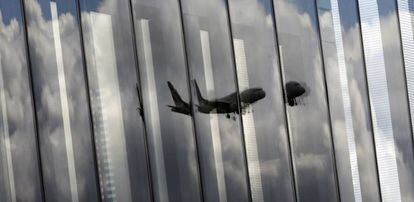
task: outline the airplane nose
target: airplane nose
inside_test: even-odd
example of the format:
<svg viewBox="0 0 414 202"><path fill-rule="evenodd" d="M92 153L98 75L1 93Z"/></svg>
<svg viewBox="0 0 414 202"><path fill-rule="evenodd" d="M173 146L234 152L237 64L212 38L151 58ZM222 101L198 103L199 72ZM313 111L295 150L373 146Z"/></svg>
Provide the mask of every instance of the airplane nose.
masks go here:
<svg viewBox="0 0 414 202"><path fill-rule="evenodd" d="M264 98L266 95L265 91L261 89L260 89L259 93L259 97L262 98Z"/></svg>
<svg viewBox="0 0 414 202"><path fill-rule="evenodd" d="M298 86L300 87L299 90L301 94L305 93L306 91L306 89L302 86Z"/></svg>

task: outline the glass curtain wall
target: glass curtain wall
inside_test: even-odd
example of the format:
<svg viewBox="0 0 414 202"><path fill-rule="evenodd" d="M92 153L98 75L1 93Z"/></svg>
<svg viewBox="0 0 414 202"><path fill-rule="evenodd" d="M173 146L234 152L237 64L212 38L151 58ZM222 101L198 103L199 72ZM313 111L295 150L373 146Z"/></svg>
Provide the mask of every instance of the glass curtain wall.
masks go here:
<svg viewBox="0 0 414 202"><path fill-rule="evenodd" d="M80 4L84 43L92 113L100 180L101 197L102 201L151 201L151 195L149 173L147 162L146 141L139 92L136 53L135 55L130 4L129 0L81 0Z"/></svg>
<svg viewBox="0 0 414 202"><path fill-rule="evenodd" d="M409 105L411 118L414 117L414 88L413 90L414 84L414 69L414 65L413 61L414 57L414 29L413 25L414 21L414 1L410 0L397 0L398 10L399 24L402 43L404 61L408 94L409 98ZM414 129L414 122L411 120L412 130Z"/></svg>
<svg viewBox="0 0 414 202"><path fill-rule="evenodd" d="M24 0L29 49L31 65L36 110L43 170L45 197L45 201L94 201L98 200L99 189L97 185L97 179L93 148L87 97L79 32L76 1Z"/></svg>
<svg viewBox="0 0 414 202"><path fill-rule="evenodd" d="M366 0L359 0L359 7L365 58L366 63L368 84L376 148L382 200L387 201L391 200L396 201L412 201L414 196L412 192L414 184L414 180L412 170L414 170L413 157L413 145L409 113L408 102L403 64L401 41L399 32L397 8L396 1Z"/></svg>
<svg viewBox="0 0 414 202"><path fill-rule="evenodd" d="M187 71L179 6L178 2L174 0L133 0L134 21L142 89L142 97L148 135L148 144L150 156L155 197L156 201L166 202L171 201L201 201L200 179L193 124L190 103Z"/></svg>
<svg viewBox="0 0 414 202"><path fill-rule="evenodd" d="M289 140L286 125L285 109L280 71L273 19L273 6L270 0L261 1L257 0L229 0L229 6L232 30L234 52L240 96L245 143L252 197L252 201L295 201L294 181L290 156ZM260 93L264 94L263 98Z"/></svg>
<svg viewBox="0 0 414 202"><path fill-rule="evenodd" d="M249 201L249 192L244 145L240 120L240 112L238 102L238 95L235 77L235 69L232 51L232 43L230 35L226 1L216 0L182 0L181 2L186 46L189 65L193 102L194 115L200 161L202 184L206 201Z"/></svg>
<svg viewBox="0 0 414 202"><path fill-rule="evenodd" d="M374 144L366 82L358 13L356 1L318 0L318 9L327 85L331 117L335 146L341 201L380 201L380 197Z"/></svg>
<svg viewBox="0 0 414 202"><path fill-rule="evenodd" d="M326 91L319 35L319 29L315 1L301 0L274 0L275 5L276 23L278 32L279 48L283 80L285 89L285 95L289 130L291 134L292 150L292 156L296 177L298 200L302 201L337 201L339 197L337 187L337 177L335 165L334 151L331 136L331 132L328 107L326 97Z"/></svg>
<svg viewBox="0 0 414 202"><path fill-rule="evenodd" d="M25 29L21 9L20 1L11 2L6 0L1 0L0 5L0 116L0 201L8 201L12 202L21 201L43 201L43 187L40 171L40 167L36 136L36 129L34 115L33 102L31 94L28 64L25 40Z"/></svg>
<svg viewBox="0 0 414 202"><path fill-rule="evenodd" d="M414 21L414 1L410 0L397 0L399 21L399 25L402 43L404 61L408 94L409 98L409 104L411 119L411 131L414 131L414 123L413 119L414 115L414 83L413 85L414 77L413 71L414 65L413 61L414 57L414 29L413 25ZM414 174L412 173L405 172L405 176L410 177L410 186L407 186L405 193L402 197L405 201L414 200L414 193L407 191L414 186L413 181ZM410 151L410 149L407 150Z"/></svg>

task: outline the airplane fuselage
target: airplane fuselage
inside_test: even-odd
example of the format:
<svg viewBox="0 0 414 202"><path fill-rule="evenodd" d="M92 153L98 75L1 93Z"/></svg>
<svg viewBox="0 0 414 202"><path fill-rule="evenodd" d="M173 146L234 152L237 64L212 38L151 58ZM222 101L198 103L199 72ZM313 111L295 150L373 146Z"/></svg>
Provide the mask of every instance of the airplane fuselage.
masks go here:
<svg viewBox="0 0 414 202"><path fill-rule="evenodd" d="M211 113L222 114L239 113L238 102L236 93L232 93L232 94L222 98L211 101L208 101L202 104L198 105L198 111L202 113ZM262 99L266 96L266 94L263 89L259 88L250 88L240 93L240 99L242 106L240 107L246 107Z"/></svg>
<svg viewBox="0 0 414 202"><path fill-rule="evenodd" d="M241 104L239 109L239 104L238 96L237 92L232 93L224 97L218 99L210 100L203 98L199 88L195 80L194 81L194 85L196 90L198 101L195 105L200 113L211 114L227 114L228 119L231 114L238 114L250 105L265 97L267 95L262 88L253 88L247 89L241 92L239 96ZM174 101L175 105L167 105L171 110L171 111L187 115L191 115L191 103L188 103L182 100L181 96L179 95L177 91L172 84L168 81L167 83Z"/></svg>

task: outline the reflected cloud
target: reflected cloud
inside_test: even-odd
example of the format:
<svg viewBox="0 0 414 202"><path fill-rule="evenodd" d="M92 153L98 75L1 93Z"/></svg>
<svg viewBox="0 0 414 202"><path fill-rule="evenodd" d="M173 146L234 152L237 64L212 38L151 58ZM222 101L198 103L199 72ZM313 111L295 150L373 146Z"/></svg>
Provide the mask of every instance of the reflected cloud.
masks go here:
<svg viewBox="0 0 414 202"><path fill-rule="evenodd" d="M72 177L76 178L76 187L79 200L96 200L98 196L96 184L91 137L91 132L85 85L85 79L83 75L83 68L82 55L77 18L74 12L76 7L74 3L61 4L57 2L57 27L53 30L53 20L50 12L53 12L50 1L25 0L29 49L32 65L35 98L37 106L37 111L42 155L43 159L53 160L43 162L44 181L47 192L46 199L51 200L61 197L68 199L76 196L68 194L69 178L67 157L67 149L73 148L73 155L76 172ZM62 103L67 103L66 113L68 116L66 120L70 120L65 132ZM58 74L58 53L64 56L60 61L64 71ZM65 81L67 96L62 97L61 81ZM72 142L64 138L63 134L68 134L67 129L71 129ZM61 50L56 50L55 43L60 37ZM62 5L66 7L64 12L61 11ZM66 145L71 142L73 145Z"/></svg>
<svg viewBox="0 0 414 202"><path fill-rule="evenodd" d="M294 161L299 199L309 200L326 201L336 200L335 177L335 171L334 167L336 163L332 157L333 151L331 134L326 97L324 70L321 58L317 16L314 9L315 6L313 1L297 0L293 1L283 0L277 0L275 3L275 9L277 25L279 34L279 47L282 66L282 74L285 82L293 81L297 81L305 90L301 96L306 96L306 105L297 105L291 100L295 107L287 107L287 113L291 135L293 157ZM325 190L323 195L316 190L318 190ZM298 91L297 96L302 91ZM312 92L308 92L311 88Z"/></svg>
<svg viewBox="0 0 414 202"><path fill-rule="evenodd" d="M7 111L3 113L7 116L8 122L8 133L10 140L10 148L13 167L14 188L16 193L15 200L20 201L41 200L41 183L39 175L39 170L37 158L35 134L35 129L33 121L33 114L32 101L30 96L30 91L27 65L23 30L21 22L19 6L15 9L0 11L0 73L3 77L4 100ZM0 139L0 150L5 151L4 141ZM4 125L1 126L0 138L4 139ZM6 165L6 159L1 155L0 160L1 164ZM5 21L3 14L8 15L11 21ZM9 183L7 179L1 182L7 187ZM7 197L6 192L4 195L0 196L0 200L9 200L2 197ZM5 2L0 1L0 5Z"/></svg>

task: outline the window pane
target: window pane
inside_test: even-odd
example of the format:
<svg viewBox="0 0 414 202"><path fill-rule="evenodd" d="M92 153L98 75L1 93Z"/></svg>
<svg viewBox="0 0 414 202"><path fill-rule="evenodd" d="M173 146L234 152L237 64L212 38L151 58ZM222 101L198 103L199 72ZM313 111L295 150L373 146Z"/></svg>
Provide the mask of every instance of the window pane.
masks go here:
<svg viewBox="0 0 414 202"><path fill-rule="evenodd" d="M379 201L378 179L376 165L376 159L369 110L365 73L360 34L359 17L357 12L356 1L318 0L318 7L325 66L325 70L327 77L327 84L331 116L338 168L339 185L342 201Z"/></svg>
<svg viewBox="0 0 414 202"><path fill-rule="evenodd" d="M322 62L321 57L315 2L306 0L275 0L276 16L279 40L279 53L281 58L282 72L282 77L284 78L288 123L291 134L292 148L293 152L292 156L296 175L298 199L306 201L334 201L338 200L335 164L333 153L330 124L326 99L326 93Z"/></svg>
<svg viewBox="0 0 414 202"><path fill-rule="evenodd" d="M156 193L156 201L201 201L198 167L194 131L189 102L189 93L186 64L182 35L181 21L178 2L173 0L133 0L136 37L138 47L139 63L143 93L144 109L148 134L154 188Z"/></svg>
<svg viewBox="0 0 414 202"><path fill-rule="evenodd" d="M101 191L101 200L106 201L150 201L149 178L146 159L145 136L145 131L139 109L140 105L137 89L138 82L136 61L133 46L130 10L128 0L81 0L83 34L87 66L88 79L89 83L96 145L100 173Z"/></svg>
<svg viewBox="0 0 414 202"><path fill-rule="evenodd" d="M256 0L250 1L230 0L229 5L236 62L238 81L242 105L242 115L251 187L253 201L294 201L294 184L292 176L288 136L285 120L284 101L279 69L278 56L275 39L272 2L268 0L262 1ZM261 91L266 97L260 97Z"/></svg>
<svg viewBox="0 0 414 202"><path fill-rule="evenodd" d="M0 0L0 106L0 201L42 201L42 186L39 174L40 170L38 162L38 153L36 143L36 135L32 100L28 74L28 66L23 23L22 19L21 6L19 2L11 3L6 0Z"/></svg>
<svg viewBox="0 0 414 202"><path fill-rule="evenodd" d="M191 79L191 86L193 90L193 95L197 137L201 163L205 201L249 201L248 195L247 174L242 139L237 96L235 81L235 76L227 11L225 1L217 0L182 0L184 26ZM199 85L199 93L196 93Z"/></svg>
<svg viewBox="0 0 414 202"><path fill-rule="evenodd" d="M47 201L97 201L98 191L91 136L90 122L83 70L76 6L75 1L61 1L57 2L46 0L25 0L25 8L28 27L27 26L30 57L32 66L35 99L39 131L45 189Z"/></svg>
<svg viewBox="0 0 414 202"><path fill-rule="evenodd" d="M402 56L397 14L395 1L361 0L359 3L360 10L362 34L367 68L367 75L374 129L375 139L378 161L378 167L382 198L384 201L393 200L411 201L413 197L414 182L412 176L414 168L413 157L411 128L410 123Z"/></svg>

